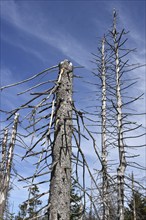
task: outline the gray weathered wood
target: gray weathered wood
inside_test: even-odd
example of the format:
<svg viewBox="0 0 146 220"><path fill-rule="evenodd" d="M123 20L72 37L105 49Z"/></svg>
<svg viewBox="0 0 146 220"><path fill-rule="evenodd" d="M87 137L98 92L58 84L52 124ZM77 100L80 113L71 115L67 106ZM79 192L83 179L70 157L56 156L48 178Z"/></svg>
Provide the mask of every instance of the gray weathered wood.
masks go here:
<svg viewBox="0 0 146 220"><path fill-rule="evenodd" d="M109 220L109 212L108 195L108 181L107 164L107 148L106 143L107 139L106 128L106 72L105 55L105 36L102 41L102 71L101 75L102 83L102 110L101 114L102 122L102 164L103 168L102 177L103 181L102 182L103 191L102 195L103 205L103 220Z"/></svg>
<svg viewBox="0 0 146 220"><path fill-rule="evenodd" d="M2 147L3 147L3 153L2 157L3 161L3 168L5 168L6 169L2 171L2 178L1 182L0 197L0 215L3 219L3 217L5 210L7 198L8 192L9 191L10 179L11 170L13 157L14 148L16 139L17 129L19 115L17 112L15 115L14 122L12 130L11 138L8 150L8 153L7 151L6 153L7 137L7 130L5 131L4 136ZM8 154L6 157L7 152Z"/></svg>
<svg viewBox="0 0 146 220"><path fill-rule="evenodd" d="M118 193L118 219L120 220L124 220L124 178L126 166L125 149L124 143L123 140L123 125L122 106L121 85L120 80L120 67L119 50L119 46L117 40L116 20L116 13L114 10L114 14L113 33L114 47L115 59L115 63L116 81L116 90L117 108L116 106L117 114L117 130L118 140L119 158L119 166L117 170L117 175Z"/></svg>
<svg viewBox="0 0 146 220"><path fill-rule="evenodd" d="M72 135L72 87L73 65L68 61L66 60L60 63L60 68L58 80L58 87L56 93L56 104L55 121L55 125L54 142L52 152L52 162L51 183L50 187L49 210L49 220L70 220L70 198L71 176L71 169Z"/></svg>

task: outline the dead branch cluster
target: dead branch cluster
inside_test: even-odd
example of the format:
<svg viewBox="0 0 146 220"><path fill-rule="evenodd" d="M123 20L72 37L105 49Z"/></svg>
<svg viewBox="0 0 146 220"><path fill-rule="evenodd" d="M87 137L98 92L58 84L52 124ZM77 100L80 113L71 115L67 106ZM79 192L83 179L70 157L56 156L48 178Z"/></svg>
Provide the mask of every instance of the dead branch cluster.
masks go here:
<svg viewBox="0 0 146 220"><path fill-rule="evenodd" d="M77 109L72 97L73 92L72 87L72 79L79 76L74 75L72 63L66 60L57 65L47 69L25 80L0 88L4 90L19 85L30 82L47 73L48 75L53 71L59 72L56 80L47 80L43 82L35 83L31 87L19 92L17 95L30 94L31 98L27 101L11 111L1 110L2 115L6 115L6 119L2 121L3 125L7 124L2 132L1 146L0 151L1 155L0 168L0 190L1 197L0 204L1 205L0 214L3 216L5 209L7 195L10 188L10 174L17 176L18 180L25 183L24 188L28 188L28 196L27 200L36 200L48 195L46 202L37 212L38 215L48 213L48 219L70 219L70 198L71 182L75 181L82 195L81 208L82 217L85 217L86 210L90 202L90 218L93 212L98 219L103 219L108 220L115 219L124 220L124 202L126 197L125 186L128 185L128 181L132 181L132 190L135 184L141 186L133 177L129 177L126 171L127 166L143 169L142 165L128 159L137 157L139 155L131 155L128 149L140 147L144 147L145 144L131 145L126 141L132 138L139 138L145 135L145 131L140 133L144 126L130 119L134 116L140 116L143 114L134 112L128 107L144 96L140 94L136 97L131 95L130 88L136 84L138 78L132 79L128 74L144 65L138 64L129 64L128 55L136 50L127 49L125 45L127 42L127 33L124 28L118 33L116 21L117 15L114 10L113 17L113 28L102 38L101 45L98 49L98 53L93 54L96 67L93 71L94 79L94 83L86 82L95 86L96 90L94 106L90 106L91 111L83 109ZM30 176L24 176L14 168L14 157L22 163L32 161ZM93 154L96 161L94 171L91 167L82 143L84 143ZM41 192L37 196L31 197L31 191L33 186L45 186L46 190ZM117 158L113 162L109 155L114 149L117 153ZM87 174L92 182L91 187L86 183ZM137 131L137 135L128 135L128 133ZM114 202L117 197L117 203ZM51 87L47 87L50 83Z"/></svg>

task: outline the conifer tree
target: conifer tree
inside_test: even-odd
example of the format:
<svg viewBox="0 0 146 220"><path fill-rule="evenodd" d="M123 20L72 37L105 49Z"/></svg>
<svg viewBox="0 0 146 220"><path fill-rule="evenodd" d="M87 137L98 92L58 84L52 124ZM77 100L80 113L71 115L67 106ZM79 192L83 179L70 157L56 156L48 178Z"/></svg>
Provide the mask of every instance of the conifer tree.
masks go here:
<svg viewBox="0 0 146 220"><path fill-rule="evenodd" d="M134 219L134 218L133 211L133 202L135 202L135 207L136 217L135 219L138 220L145 220L146 218L146 197L141 194L138 190L135 190L134 196L135 197L131 196L131 199L129 203L128 202L128 206L129 207L125 208L125 220L129 220Z"/></svg>
<svg viewBox="0 0 146 220"><path fill-rule="evenodd" d="M34 185L31 190L30 197L30 199L23 202L23 204L19 205L20 210L18 214L19 215L14 218L17 220L29 219L33 218L37 220L38 218L37 219L37 215L36 213L39 207L42 203L42 201L38 199L37 199L39 192L38 186Z"/></svg>

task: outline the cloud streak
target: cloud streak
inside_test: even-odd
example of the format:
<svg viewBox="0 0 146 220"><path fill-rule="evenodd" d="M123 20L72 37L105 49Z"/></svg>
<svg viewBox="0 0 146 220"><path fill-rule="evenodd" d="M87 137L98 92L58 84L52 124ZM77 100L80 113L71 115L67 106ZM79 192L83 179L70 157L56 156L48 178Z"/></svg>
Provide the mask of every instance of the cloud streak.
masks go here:
<svg viewBox="0 0 146 220"><path fill-rule="evenodd" d="M39 17L38 13L37 16L34 12L30 13L29 12L28 7L25 6L25 11L20 5L13 1L9 2L5 2L4 4L1 3L4 8L2 11L2 18L9 23L19 30L23 31L26 34L31 35L38 39L38 40L42 41L48 45L50 45L59 50L66 56L70 58L81 65L86 66L84 67L89 68L90 64L89 59L89 53L84 46L80 43L72 36L65 30L62 29L58 26L56 27L50 22L43 17L40 21L37 17L39 18ZM13 44L15 44L21 48L21 49L26 50L22 45L13 42ZM32 51L29 48L29 51L37 56L36 52Z"/></svg>

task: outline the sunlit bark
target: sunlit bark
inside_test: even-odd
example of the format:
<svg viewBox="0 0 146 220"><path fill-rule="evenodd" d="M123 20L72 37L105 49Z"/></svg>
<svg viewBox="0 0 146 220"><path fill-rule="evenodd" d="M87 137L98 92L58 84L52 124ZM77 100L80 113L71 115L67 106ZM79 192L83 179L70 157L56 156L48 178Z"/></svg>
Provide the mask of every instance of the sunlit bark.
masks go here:
<svg viewBox="0 0 146 220"><path fill-rule="evenodd" d="M10 181L10 177L12 165L13 155L15 143L16 139L17 129L19 115L17 112L15 115L14 122L12 130L11 138L8 150L7 152L7 137L8 135L7 130L5 130L4 137L2 145L2 169L3 167L2 174L1 186L0 193L0 216L2 216L3 217L5 210L8 193L9 189Z"/></svg>
<svg viewBox="0 0 146 220"><path fill-rule="evenodd" d="M72 145L72 75L73 67L71 63L66 60L60 63L60 68L58 80L59 85L56 92L56 104L55 121L55 125L54 142L52 152L52 162L53 168L51 174L50 196L49 201L49 220L66 220L70 218L70 198L71 176L71 155L72 149L71 151Z"/></svg>

